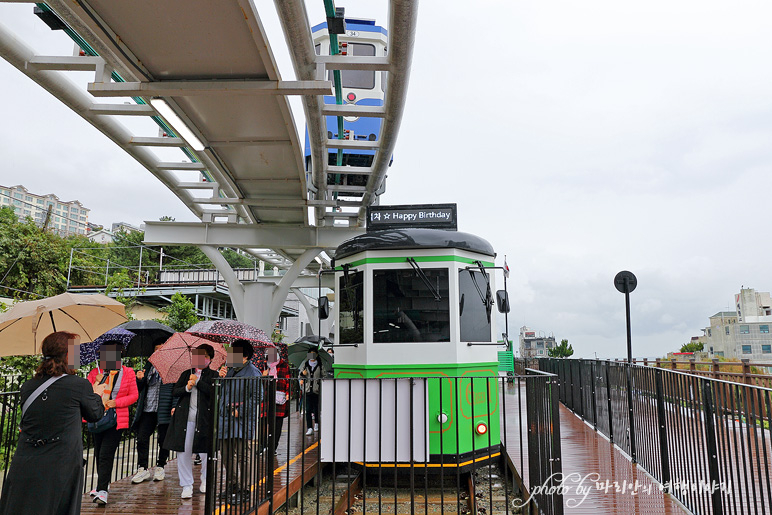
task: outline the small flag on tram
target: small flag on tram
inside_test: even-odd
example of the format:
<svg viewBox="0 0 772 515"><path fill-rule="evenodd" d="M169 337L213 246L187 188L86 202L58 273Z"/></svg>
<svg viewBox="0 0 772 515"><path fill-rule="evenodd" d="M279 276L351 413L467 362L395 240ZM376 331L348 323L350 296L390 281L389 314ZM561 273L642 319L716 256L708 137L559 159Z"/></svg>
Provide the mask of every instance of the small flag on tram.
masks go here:
<svg viewBox="0 0 772 515"><path fill-rule="evenodd" d="M509 268L506 259L506 255L505 257L504 264L503 269L504 267L504 276L505 278L509 278L510 273L510 269Z"/></svg>

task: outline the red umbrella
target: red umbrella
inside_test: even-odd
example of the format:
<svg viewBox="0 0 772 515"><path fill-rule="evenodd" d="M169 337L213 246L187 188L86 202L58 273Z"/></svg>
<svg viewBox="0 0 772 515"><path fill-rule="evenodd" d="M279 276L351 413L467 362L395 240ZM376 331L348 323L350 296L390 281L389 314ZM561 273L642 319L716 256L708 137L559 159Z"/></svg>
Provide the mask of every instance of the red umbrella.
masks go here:
<svg viewBox="0 0 772 515"><path fill-rule="evenodd" d="M158 371L163 383L175 383L182 373L193 368L192 361L192 350L203 345L210 345L214 350L215 354L209 366L210 369L216 370L226 363L227 354L222 344L187 333L175 333L155 352L150 356L149 360Z"/></svg>

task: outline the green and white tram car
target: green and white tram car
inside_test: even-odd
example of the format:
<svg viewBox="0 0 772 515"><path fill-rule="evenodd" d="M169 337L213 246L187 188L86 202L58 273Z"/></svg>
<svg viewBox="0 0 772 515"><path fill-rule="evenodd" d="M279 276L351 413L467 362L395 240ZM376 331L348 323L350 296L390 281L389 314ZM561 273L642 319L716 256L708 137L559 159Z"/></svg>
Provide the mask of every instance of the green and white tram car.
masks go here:
<svg viewBox="0 0 772 515"><path fill-rule="evenodd" d="M495 311L509 311L505 292L495 292L494 249L485 239L458 231L426 228L397 228L369 232L340 244L335 255L335 378L430 378L426 383L429 458L409 466L444 467L467 470L499 457L500 427L498 365Z"/></svg>

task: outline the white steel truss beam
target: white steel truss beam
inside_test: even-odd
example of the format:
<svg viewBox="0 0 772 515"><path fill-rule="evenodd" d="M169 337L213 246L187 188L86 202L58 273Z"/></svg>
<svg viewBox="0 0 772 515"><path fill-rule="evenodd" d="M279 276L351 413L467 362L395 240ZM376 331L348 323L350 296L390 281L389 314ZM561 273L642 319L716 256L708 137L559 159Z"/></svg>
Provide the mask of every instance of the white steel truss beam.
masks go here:
<svg viewBox="0 0 772 515"><path fill-rule="evenodd" d="M162 147L185 147L188 145L181 138L171 137L138 137L134 136L129 140L128 145L133 146Z"/></svg>
<svg viewBox="0 0 772 515"><path fill-rule="evenodd" d="M173 222L145 222L145 244L182 245L212 245L220 247L257 248L336 248L345 240L364 233L362 228L343 229L339 227L312 227L273 225L261 225L225 223ZM227 211L219 214L226 215Z"/></svg>
<svg viewBox="0 0 772 515"><path fill-rule="evenodd" d="M365 56L356 56L332 55L330 56L318 56L316 60L321 65L325 66L326 69L339 70L354 70L377 71L387 71L391 70L391 65L388 57Z"/></svg>
<svg viewBox="0 0 772 515"><path fill-rule="evenodd" d="M180 81L176 80L147 82L104 83L98 82L88 83L87 91L96 97L134 97L195 96L225 94L262 95L332 95L332 81L278 81L256 80L214 80L202 81Z"/></svg>
<svg viewBox="0 0 772 515"><path fill-rule="evenodd" d="M322 110L323 115L328 116L350 116L371 117L384 118L386 112L384 107L380 106L363 106L351 104L335 105L337 104L325 104Z"/></svg>
<svg viewBox="0 0 772 515"><path fill-rule="evenodd" d="M329 191L345 192L350 193L363 193L367 190L365 186L340 185L329 185L328 188Z"/></svg>
<svg viewBox="0 0 772 515"><path fill-rule="evenodd" d="M89 111L94 114L103 115L130 116L155 116L158 114L152 106L139 104L93 104Z"/></svg>
<svg viewBox="0 0 772 515"><path fill-rule="evenodd" d="M27 67L31 69L38 70L79 71L94 71L101 67L104 67L105 62L101 57L91 56L35 56L27 62Z"/></svg>
<svg viewBox="0 0 772 515"><path fill-rule="evenodd" d="M377 141L362 140L328 139L327 142L327 147L335 149L343 149L376 150L379 148L379 142Z"/></svg>
<svg viewBox="0 0 772 515"><path fill-rule="evenodd" d="M338 202L334 200L313 200L291 199L270 199L272 198L261 199L249 198L251 199L235 198L222 198L215 197L211 198L194 198L192 201L198 204L224 205L241 205L268 208L309 207L338 207ZM189 183L181 183L177 186L185 188L184 184L191 184ZM205 184L213 184L211 183L202 183Z"/></svg>
<svg viewBox="0 0 772 515"><path fill-rule="evenodd" d="M179 182L175 185L179 188L183 189L208 190L215 190L215 191L219 189L219 185L214 182L201 182L203 181L194 182ZM195 198L194 200L196 203L197 201Z"/></svg>
<svg viewBox="0 0 772 515"><path fill-rule="evenodd" d="M368 167L341 166L340 166L328 166L327 172L332 174L355 175L369 175L372 173L372 169Z"/></svg>
<svg viewBox="0 0 772 515"><path fill-rule="evenodd" d="M161 162L155 167L159 170L186 171L201 171L206 170L206 166L202 163L198 162ZM211 184L213 183L208 183L202 182L202 184Z"/></svg>

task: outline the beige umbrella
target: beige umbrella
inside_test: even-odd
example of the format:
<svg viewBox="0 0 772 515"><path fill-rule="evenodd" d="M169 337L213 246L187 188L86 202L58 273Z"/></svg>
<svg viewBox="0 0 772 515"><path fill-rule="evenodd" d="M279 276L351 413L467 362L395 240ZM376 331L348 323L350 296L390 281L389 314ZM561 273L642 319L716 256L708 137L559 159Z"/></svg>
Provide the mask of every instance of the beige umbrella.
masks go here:
<svg viewBox="0 0 772 515"><path fill-rule="evenodd" d="M92 341L107 330L127 321L124 304L106 296L96 294L92 295L65 293L56 296L34 301L17 303L8 311L0 315L0 356L31 355L40 353L40 347L44 338L55 331L66 331L80 335L82 342Z"/></svg>

